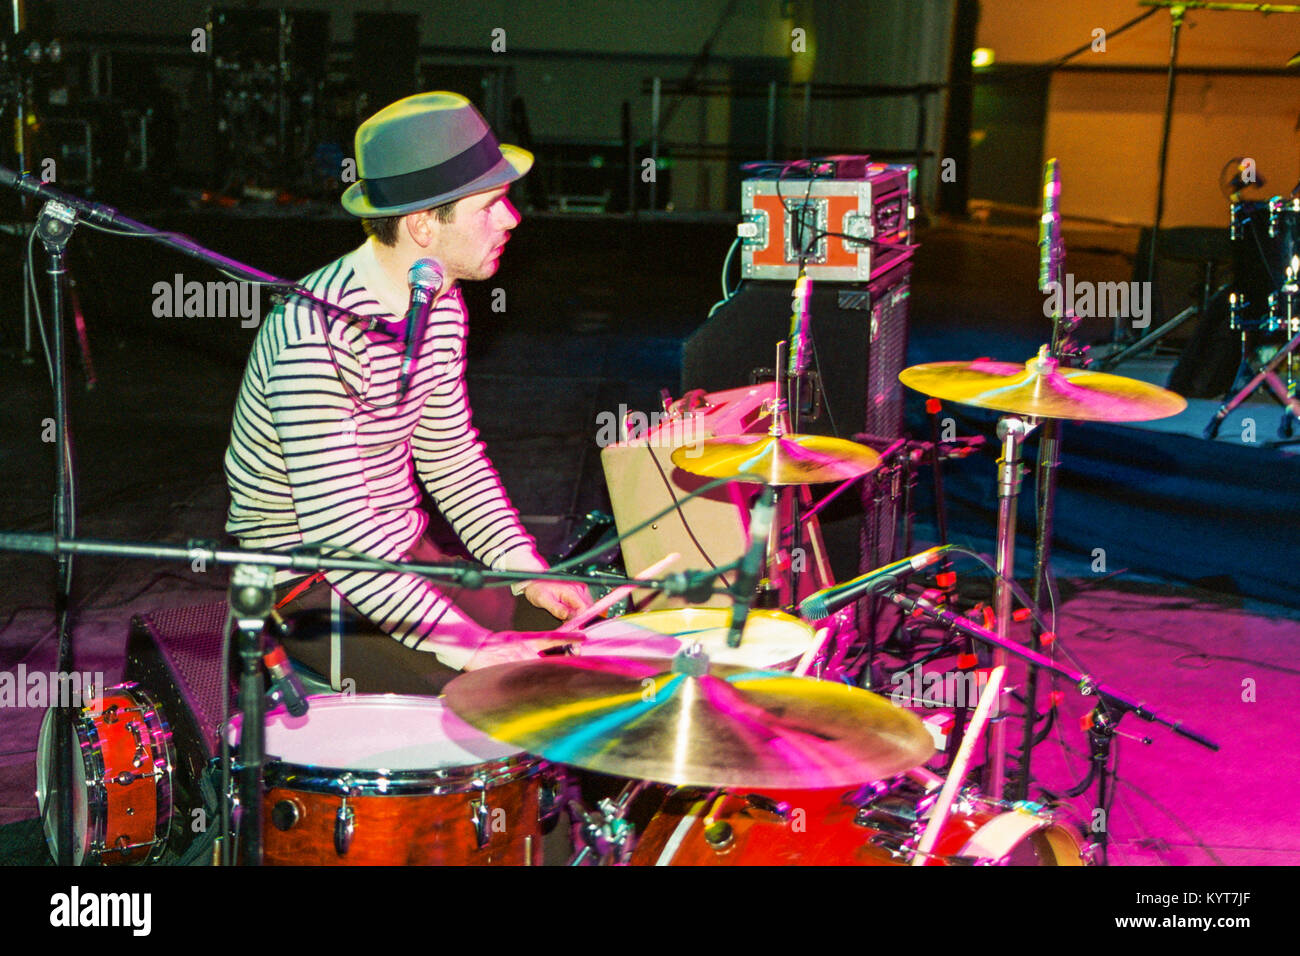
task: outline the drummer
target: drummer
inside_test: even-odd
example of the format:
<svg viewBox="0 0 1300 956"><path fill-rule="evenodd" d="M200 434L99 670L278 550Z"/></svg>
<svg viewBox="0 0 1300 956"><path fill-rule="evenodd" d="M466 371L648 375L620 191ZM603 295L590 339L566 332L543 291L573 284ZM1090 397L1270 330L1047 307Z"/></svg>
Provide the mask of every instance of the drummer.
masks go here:
<svg viewBox="0 0 1300 956"><path fill-rule="evenodd" d="M407 97L378 112L359 127L355 141L358 179L342 196L343 209L361 220L366 242L302 280L312 295L376 321L365 324L297 298L274 309L258 331L236 404L225 467L231 498L227 528L247 548L283 550L322 543L331 556L362 554L381 559L431 561L442 556L426 536L430 517L420 509L421 489L426 490L472 557L492 568L537 572L546 568L471 423L465 380L466 309L460 283L491 278L520 216L508 197L509 187L533 165L531 153L499 142L472 103L454 93L434 92ZM355 692L437 693L460 670L531 657L550 642L509 630L511 605L475 614L458 607L421 577L405 574L332 571L302 579L280 571L277 598L282 615L333 606L344 621L340 672ZM420 259L434 259L444 276L405 395L401 386L409 269ZM591 604L582 586L535 580L516 586L515 593L562 621ZM331 641L301 634L285 641L288 653L324 674L331 671Z"/></svg>

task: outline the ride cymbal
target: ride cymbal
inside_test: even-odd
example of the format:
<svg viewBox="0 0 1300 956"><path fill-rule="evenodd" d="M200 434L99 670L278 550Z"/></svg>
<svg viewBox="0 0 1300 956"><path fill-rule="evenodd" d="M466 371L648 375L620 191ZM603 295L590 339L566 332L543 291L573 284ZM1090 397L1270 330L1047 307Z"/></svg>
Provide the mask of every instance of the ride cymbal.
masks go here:
<svg viewBox="0 0 1300 956"><path fill-rule="evenodd" d="M939 362L913 366L899 374L900 381L908 387L931 397L1016 415L1067 420L1117 422L1154 420L1178 414L1188 406L1185 399L1170 391L1135 379L1079 369L1059 368L1051 358L1037 357L1023 364L983 360L964 362Z"/></svg>
<svg viewBox="0 0 1300 956"><path fill-rule="evenodd" d="M933 753L933 740L918 717L865 690L785 673L714 664L701 674L688 673L706 659L679 655L677 659L555 658L503 664L463 674L446 685L445 700L455 713L487 734L550 760L620 776L682 786L810 789L852 785L891 776L920 765Z"/></svg>
<svg viewBox="0 0 1300 956"><path fill-rule="evenodd" d="M879 454L868 447L849 441L820 435L788 434L783 436L757 435L723 436L704 440L676 449L671 456L674 465L690 473L712 478L754 476L768 486L777 486L835 482L857 477L873 471L879 463Z"/></svg>

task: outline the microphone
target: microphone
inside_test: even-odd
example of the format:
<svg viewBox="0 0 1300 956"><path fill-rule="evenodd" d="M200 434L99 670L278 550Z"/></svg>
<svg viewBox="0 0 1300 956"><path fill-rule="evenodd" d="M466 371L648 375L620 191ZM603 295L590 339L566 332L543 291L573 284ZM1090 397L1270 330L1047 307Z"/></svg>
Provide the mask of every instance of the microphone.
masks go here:
<svg viewBox="0 0 1300 956"><path fill-rule="evenodd" d="M879 583L935 564L951 546L943 544L868 572L841 584L833 586L811 594L801 602L798 609L800 616L808 620L817 620L828 616L841 607L869 592Z"/></svg>
<svg viewBox="0 0 1300 956"><path fill-rule="evenodd" d="M805 270L801 269L794 288L794 307L791 320L790 345L787 368L787 374L792 378L802 375L807 368L809 333L809 306L811 294L812 282L808 277Z"/></svg>
<svg viewBox="0 0 1300 956"><path fill-rule="evenodd" d="M1039 240L1038 244L1041 250L1039 286L1040 292L1050 292L1049 284L1059 279L1054 275L1054 264L1060 237L1060 217L1059 208L1060 182L1058 161L1053 157L1045 164L1043 190L1043 213L1040 220Z"/></svg>
<svg viewBox="0 0 1300 956"><path fill-rule="evenodd" d="M749 528L750 540L748 549L742 558L732 587L733 603L730 627L726 638L727 646L733 648L740 646L743 629L749 612L754 602L775 515L776 491L774 486L766 486L752 509Z"/></svg>
<svg viewBox="0 0 1300 956"><path fill-rule="evenodd" d="M405 398L411 385L413 365L424 338L428 319L433 303L442 287L444 278L441 266L432 258L422 258L413 263L408 272L408 283L411 289L409 306L405 317L406 329L406 345L400 368L400 384L399 401Z"/></svg>
<svg viewBox="0 0 1300 956"><path fill-rule="evenodd" d="M305 692L300 679L292 667L285 650L267 634L266 639L271 648L262 658L272 681L271 696L283 702L292 717L301 717L307 713L308 705Z"/></svg>

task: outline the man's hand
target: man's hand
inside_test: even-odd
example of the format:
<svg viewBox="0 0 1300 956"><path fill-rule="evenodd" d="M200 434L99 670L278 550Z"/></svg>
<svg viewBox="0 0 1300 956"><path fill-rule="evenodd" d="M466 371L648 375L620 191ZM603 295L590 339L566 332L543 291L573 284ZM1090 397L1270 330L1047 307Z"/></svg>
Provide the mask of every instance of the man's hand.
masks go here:
<svg viewBox="0 0 1300 956"><path fill-rule="evenodd" d="M526 632L504 631L489 633L477 650L464 667L466 671L480 669L504 663L537 659L543 651L582 642L582 634L546 631Z"/></svg>
<svg viewBox="0 0 1300 956"><path fill-rule="evenodd" d="M580 584L546 580L538 580L530 583L523 591L524 596L534 605L548 612L560 620L566 620L593 603L586 586Z"/></svg>

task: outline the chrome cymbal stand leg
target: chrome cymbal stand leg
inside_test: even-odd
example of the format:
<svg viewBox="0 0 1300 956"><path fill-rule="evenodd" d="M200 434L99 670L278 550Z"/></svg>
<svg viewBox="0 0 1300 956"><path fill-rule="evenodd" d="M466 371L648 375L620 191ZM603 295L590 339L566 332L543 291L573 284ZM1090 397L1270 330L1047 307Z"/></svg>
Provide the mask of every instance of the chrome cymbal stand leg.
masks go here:
<svg viewBox="0 0 1300 956"><path fill-rule="evenodd" d="M600 865L627 865L637 842L633 825L624 818L633 800L647 785L647 781L630 781L613 801L607 798L599 800L597 811L589 813L577 800L569 800L569 812L576 821L584 846L574 857L569 866Z"/></svg>

